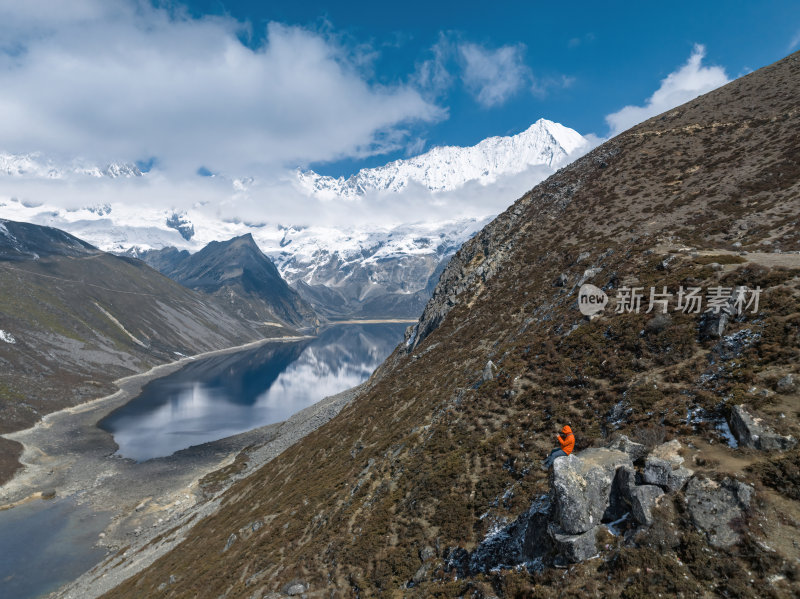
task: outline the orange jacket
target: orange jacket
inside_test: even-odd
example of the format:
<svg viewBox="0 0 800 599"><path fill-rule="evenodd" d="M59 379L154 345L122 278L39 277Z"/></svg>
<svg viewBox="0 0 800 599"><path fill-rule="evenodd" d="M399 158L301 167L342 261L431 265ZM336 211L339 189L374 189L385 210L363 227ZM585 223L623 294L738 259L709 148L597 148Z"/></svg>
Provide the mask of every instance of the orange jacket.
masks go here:
<svg viewBox="0 0 800 599"><path fill-rule="evenodd" d="M565 425L560 432L564 435L563 439L560 434L556 436L561 446L561 448L567 455L571 454L574 448L575 443L575 439L572 431L570 425Z"/></svg>

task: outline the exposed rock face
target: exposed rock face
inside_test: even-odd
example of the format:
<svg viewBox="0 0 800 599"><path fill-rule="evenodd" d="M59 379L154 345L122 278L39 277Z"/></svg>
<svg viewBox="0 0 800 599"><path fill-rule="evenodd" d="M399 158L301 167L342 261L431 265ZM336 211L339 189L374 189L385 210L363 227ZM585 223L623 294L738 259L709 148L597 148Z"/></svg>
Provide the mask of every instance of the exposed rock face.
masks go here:
<svg viewBox="0 0 800 599"><path fill-rule="evenodd" d="M189 221L184 213L173 212L167 219L165 224L169 227L175 229L185 240L189 241L194 236L195 232L193 224Z"/></svg>
<svg viewBox="0 0 800 599"><path fill-rule="evenodd" d="M311 306L282 278L273 262L260 250L251 235L247 234L224 242L212 242L197 253L189 255L170 248L156 252L141 253L140 257L162 273L185 286L219 298L242 318L258 322L277 320L295 326L316 326L319 321Z"/></svg>
<svg viewBox="0 0 800 599"><path fill-rule="evenodd" d="M636 526L650 527L654 520L653 511L668 493L680 490L692 475L692 471L682 466L684 459L678 454L682 447L679 441L673 440L655 448L646 458L643 478L660 481L654 484L636 484L637 474L629 453L610 448L593 448L565 457L557 458L554 463L550 496L541 497L513 523L485 539L468 558L461 556L450 565L463 574L485 572L497 567L521 564L540 568L546 565L581 562L597 554L596 535L600 524L614 521L629 513ZM732 527L750 505L754 488L731 479L726 479L720 484L705 478L690 478L684 497L690 517L697 528L705 532L713 545L724 548L738 541L738 534ZM624 436L613 441L615 446L627 447L634 455L640 454L643 447Z"/></svg>
<svg viewBox="0 0 800 599"><path fill-rule="evenodd" d="M485 382L492 380L494 378L494 374L497 367L492 360L489 360L486 365L483 371L482 376L482 381Z"/></svg>
<svg viewBox="0 0 800 599"><path fill-rule="evenodd" d="M731 410L729 422L731 430L741 446L763 450L787 450L795 446L797 442L792 436L781 436L764 423L761 418L753 416L744 405L736 405Z"/></svg>
<svg viewBox="0 0 800 599"><path fill-rule="evenodd" d="M718 339L723 336L730 320L730 318L738 313L736 304L739 297L746 292L747 288L741 286L734 289L725 305L720 308L718 312L705 312L700 326L701 337L708 339Z"/></svg>
<svg viewBox="0 0 800 599"><path fill-rule="evenodd" d="M669 491L674 492L680 490L692 475L693 471L683 466L684 458L679 455L681 445L679 441L673 440L655 448L645 460L644 477L645 482L652 485L657 485Z"/></svg>
<svg viewBox="0 0 800 599"><path fill-rule="evenodd" d="M231 548L238 538L236 534L232 533L229 537L222 551L225 552L229 549Z"/></svg>
<svg viewBox="0 0 800 599"><path fill-rule="evenodd" d="M471 288L480 288L495 275L501 263L503 263L511 250L512 246L498 241L490 229L486 228L463 246L453 257L445 268L433 293L411 335L407 342L409 352L416 347L433 331L438 327L457 302L457 297ZM522 211L514 215L517 219Z"/></svg>
<svg viewBox="0 0 800 599"><path fill-rule="evenodd" d="M508 566L522 563L531 564L542 560L551 552L552 542L547 530L551 509L550 498L545 495L534 501L529 509L517 518L513 523L484 540L470 556L468 570L473 573L485 572L502 565Z"/></svg>
<svg viewBox="0 0 800 599"><path fill-rule="evenodd" d="M283 589L284 593L289 596L295 596L304 594L309 588L308 584L302 581L293 581L285 586Z"/></svg>
<svg viewBox="0 0 800 599"><path fill-rule="evenodd" d="M596 526L583 533L572 535L559 532L558 529L551 526L551 536L554 542L558 556L570 563L576 563L593 557L597 552L595 539L597 531Z"/></svg>
<svg viewBox="0 0 800 599"><path fill-rule="evenodd" d="M652 510L657 504L659 499L664 495L664 491L660 487L653 485L642 485L631 489L631 512L635 521L642 525L649 526L653 523L652 514Z"/></svg>
<svg viewBox="0 0 800 599"><path fill-rule="evenodd" d="M706 534L710 544L716 547L728 547L737 542L741 536L734 528L737 519L741 518L750 504L754 490L751 486L726 477L721 484L706 478L692 478L685 491L685 501L688 512L695 526Z"/></svg>
<svg viewBox="0 0 800 599"><path fill-rule="evenodd" d="M632 461L636 461L648 454L645 445L634 442L628 437L625 435L621 435L615 439L609 447L616 450L621 451L629 455Z"/></svg>
<svg viewBox="0 0 800 599"><path fill-rule="evenodd" d="M603 515L603 521L608 522L617 520L630 511L630 501L632 492L636 484L636 471L631 467L626 465L617 469L611 488L609 498L609 505Z"/></svg>
<svg viewBox="0 0 800 599"><path fill-rule="evenodd" d="M625 466L632 468L631 458L625 453L611 449L591 448L580 453L556 459L554 463L552 488L554 503L554 521L562 533L577 534L583 533L600 524L604 513L609 506L611 488L618 468Z"/></svg>
<svg viewBox="0 0 800 599"><path fill-rule="evenodd" d="M790 373L779 379L776 385L776 391L780 393L790 393L794 392L797 388L797 384L794 378L793 374Z"/></svg>

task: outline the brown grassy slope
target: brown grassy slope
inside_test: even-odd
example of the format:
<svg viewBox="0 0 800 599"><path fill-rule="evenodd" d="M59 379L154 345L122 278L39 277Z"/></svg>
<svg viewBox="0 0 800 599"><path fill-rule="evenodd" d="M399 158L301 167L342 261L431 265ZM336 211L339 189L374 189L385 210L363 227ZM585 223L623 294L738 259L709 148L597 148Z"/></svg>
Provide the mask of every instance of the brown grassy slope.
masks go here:
<svg viewBox="0 0 800 599"><path fill-rule="evenodd" d="M84 256L51 256L29 261L0 261L0 328L11 333L17 341L13 344L0 342L0 434L30 427L44 414L113 392L115 379L149 369L156 364L176 360L178 352L188 355L233 346L257 339L266 330L238 320L226 312L215 301L183 287L140 262L94 251ZM4 440L0 445L0 482L13 472L19 445Z"/></svg>
<svg viewBox="0 0 800 599"><path fill-rule="evenodd" d="M473 548L494 521L517 516L548 483L536 466L553 443L553 432L567 421L577 432L578 448L604 443L617 429L651 443L675 436L703 448L703 439L716 439L712 423L687 423L687 409L700 410L709 418L722 417L730 404L746 401L764 412L784 432L797 433L798 397L767 392L779 375L796 368L800 357L797 254L786 257L785 267L759 265L773 255L754 252L715 271L706 258L676 251L685 244L719 256L739 240L746 249L800 250L800 113L800 55L795 54L622 134L537 186L464 246L444 276L426 317L452 302L445 320L408 356L398 350L377 373L375 386L330 422L229 491L220 513L200 523L181 546L108 595L114 597L258 597L298 578L312 585L308 596L477 596L498 592L504 596L608 595L647 596L663 593L788 596L800 555L788 541L778 554L759 545L760 524L778 538L796 538L799 516L787 497L759 486L762 503L747 525L754 530L743 545L728 552L708 551L677 506L666 506L661 521L637 548L616 549L612 540L602 559L538 577L512 572L456 581L440 567L450 547ZM760 312L731 325L747 342L732 355L727 346L697 339L698 316L676 314L667 325L648 327L649 315L608 315L591 322L580 319L572 286L589 266L603 268L592 280L596 285L668 285L759 284L765 289ZM222 552L230 534L258 519L266 523L257 533ZM405 588L421 564L419 551L428 546L436 553L420 586ZM725 462L698 457L698 467L712 475L725 471ZM496 380L477 386L488 358L500 366ZM772 504L787 500L783 521L762 521ZM749 464L770 462L773 457L743 452ZM565 292L551 284L561 272L571 277ZM612 426L608 415L621 400L622 421ZM767 478L785 463L764 471Z"/></svg>

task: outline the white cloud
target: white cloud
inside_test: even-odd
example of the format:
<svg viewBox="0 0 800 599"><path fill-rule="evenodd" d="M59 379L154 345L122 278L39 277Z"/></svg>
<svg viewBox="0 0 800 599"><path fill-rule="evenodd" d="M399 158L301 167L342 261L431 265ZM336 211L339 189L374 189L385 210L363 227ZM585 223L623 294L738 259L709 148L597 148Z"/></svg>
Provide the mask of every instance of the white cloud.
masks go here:
<svg viewBox="0 0 800 599"><path fill-rule="evenodd" d="M532 80L532 74L524 61L524 46L520 44L503 46L494 50L472 43L463 43L458 47L463 61L463 79L465 84L472 92L479 103L486 108L502 104Z"/></svg>
<svg viewBox="0 0 800 599"><path fill-rule="evenodd" d="M454 79L447 65L452 61L455 50L454 44L451 40L452 35L441 31L437 41L430 49L431 57L418 64L414 79L417 86L430 96L435 98L442 94L451 86Z"/></svg>
<svg viewBox="0 0 800 599"><path fill-rule="evenodd" d="M799 45L800 47L800 30L797 31L797 32L791 40L789 46L788 45L787 51L791 51L795 50Z"/></svg>
<svg viewBox="0 0 800 599"><path fill-rule="evenodd" d="M373 190L355 199L329 198L311 195L300 186L293 170L245 180L232 179L223 175L181 178L161 171L155 171L141 177L111 179L72 175L57 179L3 176L0 187L0 218L29 221L67 229L80 235L82 230L72 222L82 214L80 209L110 203L115 207L108 217L118 225L134 223L164 229L166 211L188 211L191 219L198 225L196 241L207 242L214 238L223 239L238 234L235 228L223 231L200 231L199 223L219 220L277 225L376 228L416 222L434 223L466 218L478 218L500 213L525 193L555 171L548 166L532 166L520 173L500 175L486 184L474 180L453 191L433 192L415 181L399 192ZM170 230L171 244L181 243L177 233ZM573 158L588 150L590 146L580 148Z"/></svg>
<svg viewBox="0 0 800 599"><path fill-rule="evenodd" d="M705 55L705 46L696 44L686 64L663 79L660 86L647 100L644 106L627 106L616 112L606 116L606 121L610 128L610 137L615 135L651 117L673 108L731 81L723 68L718 66L703 66L702 62Z"/></svg>
<svg viewBox="0 0 800 599"><path fill-rule="evenodd" d="M33 0L24 3L0 0L0 151L15 153L39 152L60 160L79 158L100 163L157 157L159 167L172 172L192 172L202 165L214 171L249 174L252 170L369 155L404 147L408 141L407 124L443 119L445 112L407 85L381 86L369 83L363 71L367 49L345 47L335 36L273 23L268 25L265 43L254 50L242 44L238 37L247 35L247 26L227 17L192 18L133 0L79 0L65 4Z"/></svg>

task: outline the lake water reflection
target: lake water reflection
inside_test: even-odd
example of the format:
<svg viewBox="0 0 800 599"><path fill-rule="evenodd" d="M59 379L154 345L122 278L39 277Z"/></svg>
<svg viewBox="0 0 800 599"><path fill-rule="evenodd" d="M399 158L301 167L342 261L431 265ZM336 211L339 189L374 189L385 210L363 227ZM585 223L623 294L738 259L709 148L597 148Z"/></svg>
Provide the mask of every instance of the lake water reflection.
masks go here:
<svg viewBox="0 0 800 599"><path fill-rule="evenodd" d="M49 501L34 501L0 512L0 596L4 599L32 599L56 590L63 584L72 580L104 558L106 550L94 546L99 534L110 521L110 515L94 513L89 507L77 505L70 499Z"/></svg>
<svg viewBox="0 0 800 599"><path fill-rule="evenodd" d="M401 340L407 324L343 324L330 327L315 338L296 342L268 343L256 349L198 360L171 375L147 383L139 396L100 422L99 426L113 435L122 456L141 461L172 454L176 451L280 421L324 398L364 382Z"/></svg>

